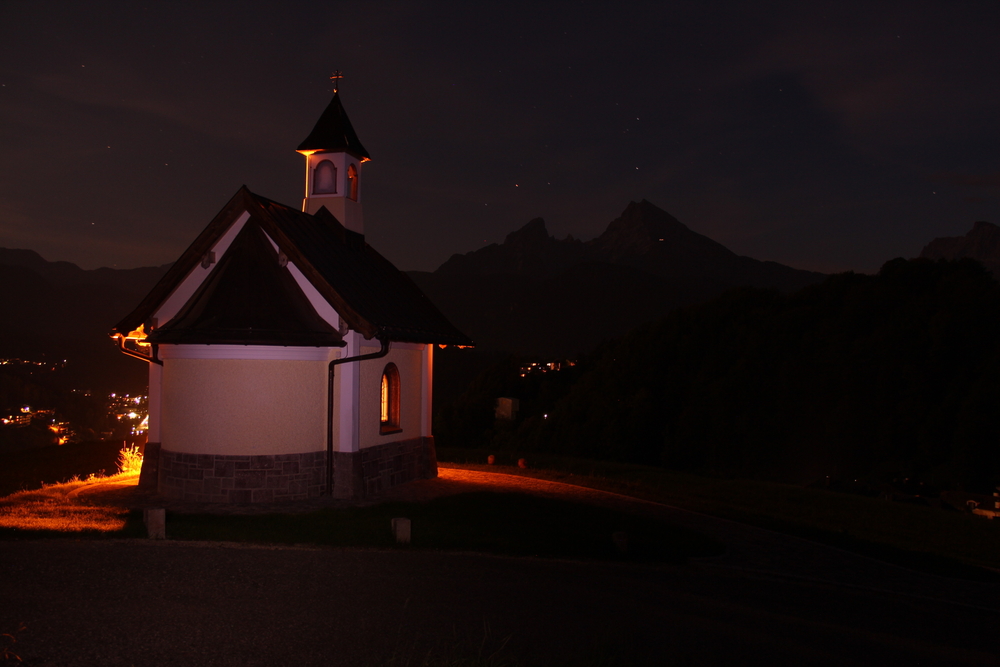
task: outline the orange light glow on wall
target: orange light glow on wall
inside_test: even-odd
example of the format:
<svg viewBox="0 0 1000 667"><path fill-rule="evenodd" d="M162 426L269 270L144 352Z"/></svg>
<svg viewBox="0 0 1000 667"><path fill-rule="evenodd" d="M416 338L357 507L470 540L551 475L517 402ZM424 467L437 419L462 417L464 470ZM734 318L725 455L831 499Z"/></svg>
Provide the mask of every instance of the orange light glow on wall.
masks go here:
<svg viewBox="0 0 1000 667"><path fill-rule="evenodd" d="M147 335L144 329L144 323L137 328L131 331L126 335L124 336L125 340L131 340L136 341L137 344L141 346L148 346L149 344L145 342Z"/></svg>
<svg viewBox="0 0 1000 667"><path fill-rule="evenodd" d="M348 183L348 190L347 195L349 199L357 201L358 197L359 181L357 168L353 164L349 164L347 173Z"/></svg>
<svg viewBox="0 0 1000 667"><path fill-rule="evenodd" d="M400 378L398 370L395 364L390 362L384 369L381 382L380 432L384 434L398 431L400 427Z"/></svg>
<svg viewBox="0 0 1000 667"><path fill-rule="evenodd" d="M389 408L390 398L390 393L389 380L385 374L383 374L381 384L381 395L380 400L381 406L380 415L381 413L380 420L384 424L390 421L390 412Z"/></svg>

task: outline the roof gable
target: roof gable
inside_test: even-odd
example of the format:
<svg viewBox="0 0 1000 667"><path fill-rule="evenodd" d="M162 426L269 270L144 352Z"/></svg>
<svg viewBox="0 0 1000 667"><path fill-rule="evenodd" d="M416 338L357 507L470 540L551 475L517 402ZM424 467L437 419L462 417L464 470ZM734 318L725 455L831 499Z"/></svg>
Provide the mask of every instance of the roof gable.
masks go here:
<svg viewBox="0 0 1000 667"><path fill-rule="evenodd" d="M245 226L257 227L273 241L293 265L350 327L369 339L378 337L403 342L471 345L472 341L452 326L409 278L367 244L363 236L346 229L324 208L311 215L255 195L244 186L192 244L137 308L114 328L116 332L126 334L145 323L147 332L151 331L151 319L161 305L199 264L202 258L242 215L250 214ZM179 313L170 323L161 323L164 329L183 315ZM184 312L184 317L193 317L192 313Z"/></svg>
<svg viewBox="0 0 1000 667"><path fill-rule="evenodd" d="M257 223L247 222L211 273L175 317L148 335L149 342L183 344L241 344L303 346L341 346L346 345L339 333L316 313L287 268L279 263L278 254Z"/></svg>

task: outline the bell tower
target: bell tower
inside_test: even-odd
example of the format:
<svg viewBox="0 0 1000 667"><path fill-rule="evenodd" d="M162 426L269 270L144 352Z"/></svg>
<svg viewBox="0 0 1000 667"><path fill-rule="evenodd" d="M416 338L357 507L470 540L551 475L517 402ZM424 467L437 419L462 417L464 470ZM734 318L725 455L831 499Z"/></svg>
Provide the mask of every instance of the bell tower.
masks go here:
<svg viewBox="0 0 1000 667"><path fill-rule="evenodd" d="M334 85L333 98L309 135L296 150L306 157L305 192L302 210L313 215L322 205L346 228L363 235L364 229L361 201L361 164L371 159L356 135L339 97L339 79L344 78L338 69L331 77Z"/></svg>

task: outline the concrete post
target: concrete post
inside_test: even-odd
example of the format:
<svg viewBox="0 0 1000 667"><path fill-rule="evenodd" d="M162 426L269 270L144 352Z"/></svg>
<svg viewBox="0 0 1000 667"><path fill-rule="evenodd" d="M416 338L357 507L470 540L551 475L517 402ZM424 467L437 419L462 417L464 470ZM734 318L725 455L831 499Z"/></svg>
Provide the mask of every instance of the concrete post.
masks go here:
<svg viewBox="0 0 1000 667"><path fill-rule="evenodd" d="M151 508L143 510L144 522L146 526L149 539L165 539L165 509L159 508L154 509Z"/></svg>
<svg viewBox="0 0 1000 667"><path fill-rule="evenodd" d="M391 520L392 530L397 544L410 544L411 540L411 520L407 518L394 518Z"/></svg>

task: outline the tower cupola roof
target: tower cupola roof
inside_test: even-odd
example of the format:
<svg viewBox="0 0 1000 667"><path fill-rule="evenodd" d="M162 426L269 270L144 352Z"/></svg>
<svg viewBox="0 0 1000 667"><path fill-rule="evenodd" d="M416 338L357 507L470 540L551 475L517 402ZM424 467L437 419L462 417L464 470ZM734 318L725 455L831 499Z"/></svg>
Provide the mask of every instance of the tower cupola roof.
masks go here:
<svg viewBox="0 0 1000 667"><path fill-rule="evenodd" d="M335 92L331 101L316 123L313 129L306 139L298 146L297 151L307 153L323 151L328 152L341 151L346 152L364 161L370 160L370 156L361 143L355 131L352 126L339 97L339 93Z"/></svg>

